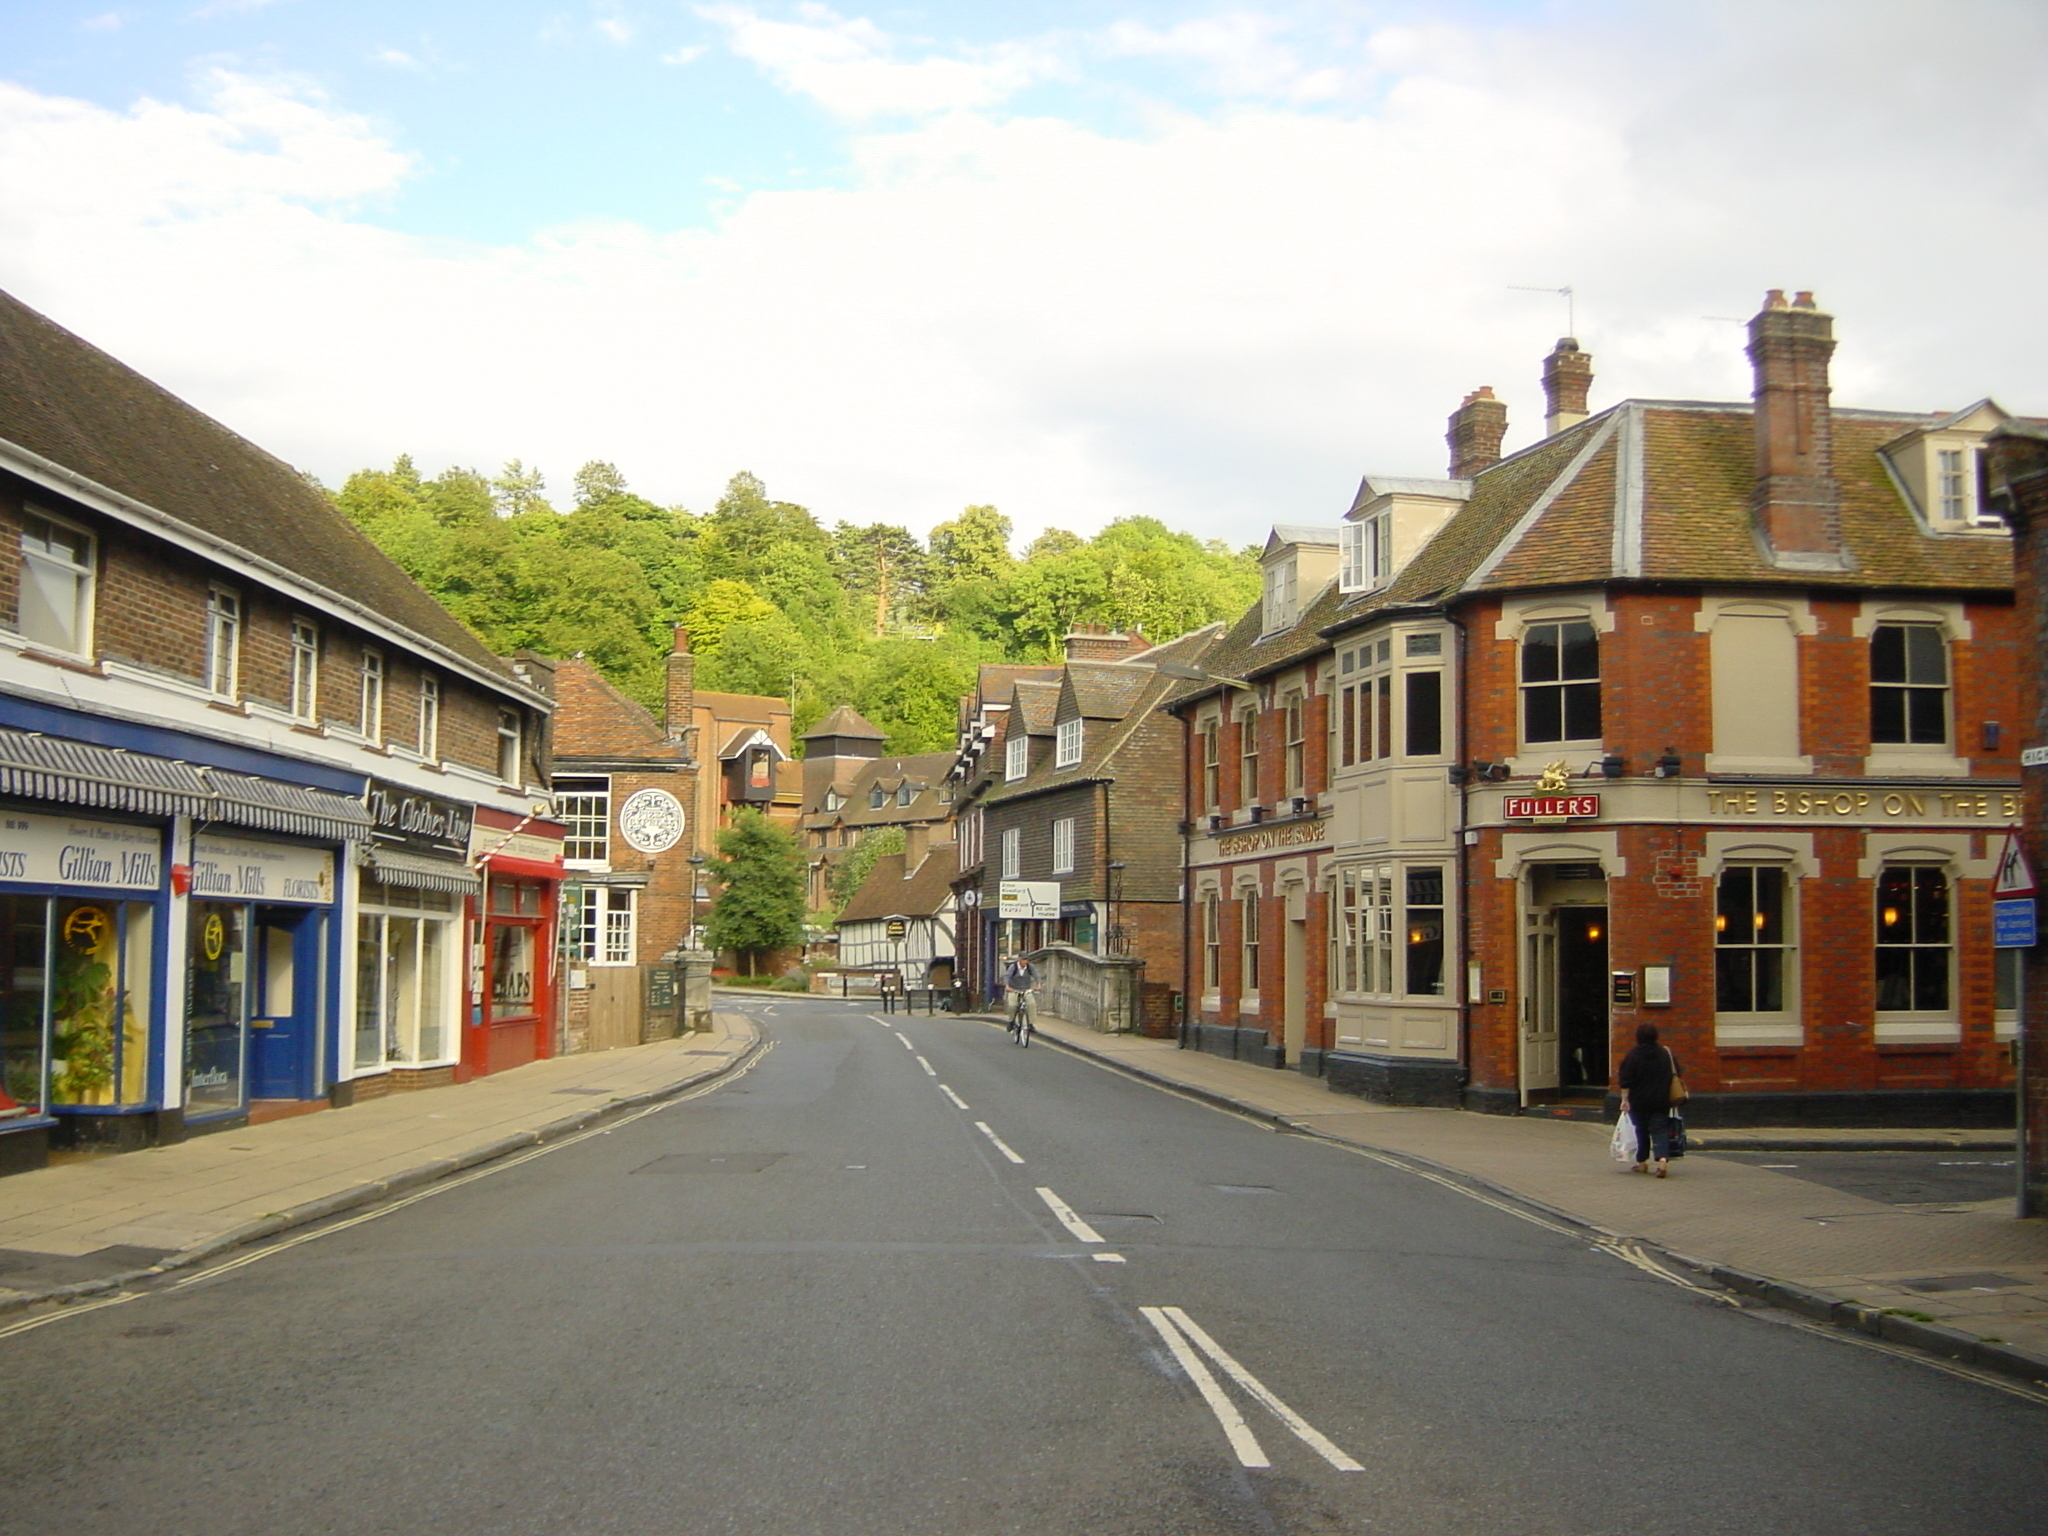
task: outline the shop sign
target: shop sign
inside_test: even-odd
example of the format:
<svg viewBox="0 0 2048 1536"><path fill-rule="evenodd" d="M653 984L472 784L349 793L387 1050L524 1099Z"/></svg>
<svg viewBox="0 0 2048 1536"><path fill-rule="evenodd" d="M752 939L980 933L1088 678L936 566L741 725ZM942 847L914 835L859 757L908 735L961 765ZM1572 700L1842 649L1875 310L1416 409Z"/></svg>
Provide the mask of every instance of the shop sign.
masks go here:
<svg viewBox="0 0 2048 1536"><path fill-rule="evenodd" d="M1216 844L1217 857L1237 857L1270 849L1321 843L1324 837L1323 823L1318 819L1283 823L1219 835Z"/></svg>
<svg viewBox="0 0 2048 1536"><path fill-rule="evenodd" d="M1601 797L1597 794L1506 796L1503 802L1503 815L1508 819L1556 819L1597 817L1600 813Z"/></svg>
<svg viewBox="0 0 2048 1536"><path fill-rule="evenodd" d="M644 788L629 796L619 811L618 821L621 834L629 846L642 853L657 854L672 848L681 838L685 829L684 811L680 801L668 791L657 788Z"/></svg>
<svg viewBox="0 0 2048 1536"><path fill-rule="evenodd" d="M885 924L885 937L890 940L902 940L907 935L907 923L902 919L888 919Z"/></svg>
<svg viewBox="0 0 2048 1536"><path fill-rule="evenodd" d="M199 898L321 903L332 903L335 893L334 854L330 851L253 839L207 835L194 836L190 894Z"/></svg>
<svg viewBox="0 0 2048 1536"><path fill-rule="evenodd" d="M365 804L374 822L372 837L376 842L404 847L424 853L467 858L475 808L469 804L441 799L384 781L372 780L365 794Z"/></svg>
<svg viewBox="0 0 2048 1536"><path fill-rule="evenodd" d="M155 891L162 880L161 833L157 828L88 821L70 817L7 812L0 815L0 880L87 886L115 890Z"/></svg>
<svg viewBox="0 0 2048 1536"><path fill-rule="evenodd" d="M999 907L998 918L1005 920L1031 920L1056 921L1061 913L1061 882L1001 881L998 888Z"/></svg>
<svg viewBox="0 0 2048 1536"><path fill-rule="evenodd" d="M2021 797L2017 790L1969 790L1921 789L1888 791L1811 788L1710 789L1705 791L1709 812L1714 815L1787 817L1824 820L1976 820L1997 817L2011 821L2019 816Z"/></svg>

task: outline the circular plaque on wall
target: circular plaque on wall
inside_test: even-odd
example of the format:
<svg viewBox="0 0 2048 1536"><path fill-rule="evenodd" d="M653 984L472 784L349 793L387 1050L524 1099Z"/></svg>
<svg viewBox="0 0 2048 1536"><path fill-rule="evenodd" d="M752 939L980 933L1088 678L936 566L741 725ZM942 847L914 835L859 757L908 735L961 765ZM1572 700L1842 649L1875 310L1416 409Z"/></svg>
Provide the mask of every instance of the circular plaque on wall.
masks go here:
<svg viewBox="0 0 2048 1536"><path fill-rule="evenodd" d="M647 788L636 792L625 801L619 812L618 820L621 833L628 844L637 851L650 854L661 853L673 847L682 837L685 827L683 807L676 797L661 788Z"/></svg>

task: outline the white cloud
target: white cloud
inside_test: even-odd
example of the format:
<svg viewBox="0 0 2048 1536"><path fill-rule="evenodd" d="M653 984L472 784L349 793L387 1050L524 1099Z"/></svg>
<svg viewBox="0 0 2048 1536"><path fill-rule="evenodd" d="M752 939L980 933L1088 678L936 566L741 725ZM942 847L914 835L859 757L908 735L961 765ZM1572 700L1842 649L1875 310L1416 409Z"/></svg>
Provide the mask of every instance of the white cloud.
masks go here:
<svg viewBox="0 0 2048 1536"><path fill-rule="evenodd" d="M2030 5L1989 6L2010 47L1929 37L1921 10L1867 3L1850 8L1670 7L1631 29L1479 34L1445 27L1375 33L1345 54L1281 39L1265 102L1203 116L1160 108L1141 138L970 109L1001 95L869 84L831 71L894 61L901 45L816 9L752 47L851 115L914 99L944 104L917 126L858 136L838 189L738 194L714 228L676 233L605 223L553 229L520 246L464 246L395 235L359 211L404 183L405 151L300 85L215 74L195 106L144 102L122 113L0 85L0 283L282 455L330 478L409 450L425 465L539 462L559 486L585 458L613 459L646 494L703 507L741 467L826 517L928 524L973 501L995 501L1028 532L1140 513L1244 543L1275 521L1331 521L1363 472L1440 474L1444 416L1478 383L1509 400L1516 443L1540 428L1539 360L1562 329L1558 301L1508 285L1572 283L1602 405L1627 394L1741 399L1749 388L1740 328L1699 317L1750 314L1767 287L1812 288L1839 317L1835 398L1844 405L1957 406L1990 392L2012 408L2048 414L2048 306L2034 269L2048 236L2048 95L2030 73L2048 24ZM1371 81L1371 107L1295 109L1302 67Z"/></svg>
<svg viewBox="0 0 2048 1536"><path fill-rule="evenodd" d="M824 5L808 3L797 6L795 21L773 20L746 6L723 4L698 7L698 16L724 29L732 52L760 66L782 89L811 99L836 115L856 121L884 115L924 115L994 106L1041 79L1057 74L1062 67L1051 53L1038 45L1020 42L904 61L895 40L866 19L842 17Z"/></svg>
<svg viewBox="0 0 2048 1536"><path fill-rule="evenodd" d="M389 67L416 72L424 72L426 65L415 56L403 50L392 47L379 47L372 55L372 61Z"/></svg>
<svg viewBox="0 0 2048 1536"><path fill-rule="evenodd" d="M1284 40L1290 28L1282 18L1267 12L1231 12L1187 20L1163 30L1130 21L1116 21L1102 36L1098 45L1106 56L1151 56L1183 61L1200 66L1213 89L1230 96L1257 96L1302 101L1327 99L1343 89L1348 71L1342 68L1314 67L1304 62L1298 49Z"/></svg>
<svg viewBox="0 0 2048 1536"><path fill-rule="evenodd" d="M107 12L83 19L78 24L81 30L92 32L107 32L120 30L124 24L124 18L117 12Z"/></svg>
<svg viewBox="0 0 2048 1536"><path fill-rule="evenodd" d="M708 50L703 46L681 46L660 56L661 63L681 66L692 63L705 54Z"/></svg>

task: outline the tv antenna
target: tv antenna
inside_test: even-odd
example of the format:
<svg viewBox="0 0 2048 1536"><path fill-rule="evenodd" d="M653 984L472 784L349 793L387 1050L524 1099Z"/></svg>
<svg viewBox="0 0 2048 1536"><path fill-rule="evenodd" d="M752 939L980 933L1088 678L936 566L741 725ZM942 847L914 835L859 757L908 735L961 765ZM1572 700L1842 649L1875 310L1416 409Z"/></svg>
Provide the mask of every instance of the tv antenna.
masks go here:
<svg viewBox="0 0 2048 1536"><path fill-rule="evenodd" d="M1575 338L1577 334L1575 319L1575 298L1574 289L1569 285L1554 288L1534 285L1507 285L1510 290L1546 293L1562 297L1565 301L1567 312L1567 321L1566 334Z"/></svg>

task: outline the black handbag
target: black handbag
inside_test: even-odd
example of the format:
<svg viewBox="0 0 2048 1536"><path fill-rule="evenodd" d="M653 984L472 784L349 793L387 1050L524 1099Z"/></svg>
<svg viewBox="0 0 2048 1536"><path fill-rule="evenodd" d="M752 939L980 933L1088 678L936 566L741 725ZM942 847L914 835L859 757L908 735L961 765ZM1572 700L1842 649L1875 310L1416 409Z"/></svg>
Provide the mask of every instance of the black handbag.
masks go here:
<svg viewBox="0 0 2048 1536"><path fill-rule="evenodd" d="M1673 1159L1683 1157L1687 1150L1685 1123L1682 1116L1674 1109L1668 1116L1668 1156Z"/></svg>

